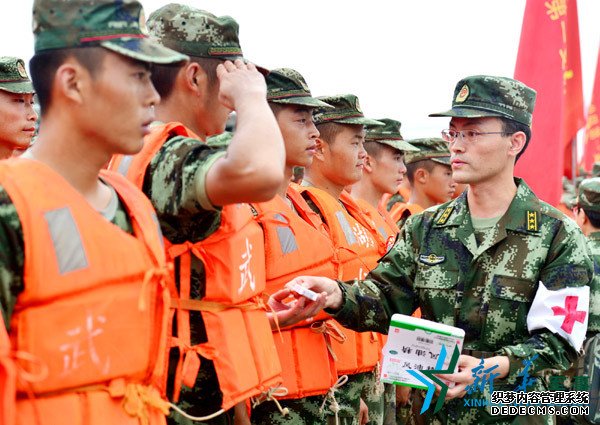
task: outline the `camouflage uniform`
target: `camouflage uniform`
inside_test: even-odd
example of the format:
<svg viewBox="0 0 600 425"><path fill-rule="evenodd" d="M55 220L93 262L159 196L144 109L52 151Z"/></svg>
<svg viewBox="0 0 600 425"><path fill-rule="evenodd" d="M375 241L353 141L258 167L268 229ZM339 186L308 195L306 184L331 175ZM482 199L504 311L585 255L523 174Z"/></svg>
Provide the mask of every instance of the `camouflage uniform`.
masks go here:
<svg viewBox="0 0 600 425"><path fill-rule="evenodd" d="M203 189L207 172L217 160L226 154L225 149L229 135L214 137L210 145L196 139L177 136L166 141L149 164L145 174L142 190L151 200L157 212L164 236L175 244L187 241L195 243L207 238L219 228L221 221L221 210L211 204ZM236 21L228 16L218 17L205 11L179 4L169 4L151 13L147 22L150 34L163 45L192 57L232 60L243 58L238 36L239 27ZM217 375L212 361L201 356L200 371L193 388L182 385L178 406L191 416L204 416L212 414L221 408L222 396ZM201 260L191 255L190 299L203 299L205 292L205 267ZM196 345L208 341L201 312L190 311L191 344ZM179 350L173 349L170 353L168 395L172 393L175 368L179 359ZM223 414L202 423L218 425L233 423L233 408ZM186 425L196 423L173 411L168 419L169 424Z"/></svg>
<svg viewBox="0 0 600 425"><path fill-rule="evenodd" d="M360 331L372 330L386 332L392 313L410 314L420 305L423 318L465 329L464 351L475 356L503 355L509 358L510 366L508 377L494 381L494 390L514 389L523 368L522 360L539 354L529 373L536 375L548 368L566 370L577 357L575 349L562 338L548 330L528 332L526 322L528 312L541 280L550 290L587 285L592 277L593 270L583 236L574 222L549 205L539 200L522 180L516 178L517 192L505 214L477 242L465 192L450 202L429 209L408 219L394 247L361 284L340 283L344 297L343 306L333 316L345 326ZM530 125L535 93L520 83L506 78L478 76L465 79L456 86L453 110L434 116L461 116L465 117L502 116ZM448 400L437 415L430 408L421 418L430 424L455 423L460 424L483 423L551 423L551 417L528 418L491 416L486 408L469 408L459 399ZM546 389L545 381L538 379L530 390L537 391Z"/></svg>
<svg viewBox="0 0 600 425"><path fill-rule="evenodd" d="M588 337L600 331L600 228L591 233L587 237L587 241L591 256L594 263L594 277L590 285L590 306L588 326ZM591 178L582 181L579 187L579 192L576 202L578 207L596 214L600 214L600 178Z"/></svg>

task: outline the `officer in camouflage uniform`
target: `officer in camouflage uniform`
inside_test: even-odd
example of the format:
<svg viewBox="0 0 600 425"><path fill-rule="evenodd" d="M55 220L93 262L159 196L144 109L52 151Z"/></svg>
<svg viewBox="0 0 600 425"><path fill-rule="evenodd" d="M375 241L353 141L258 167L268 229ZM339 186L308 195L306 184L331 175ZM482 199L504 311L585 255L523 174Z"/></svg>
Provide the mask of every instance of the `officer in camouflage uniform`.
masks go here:
<svg viewBox="0 0 600 425"><path fill-rule="evenodd" d="M536 296L540 280L550 290L588 285L593 276L593 264L587 252L584 238L574 222L549 205L538 199L524 181L513 177L514 163L528 143L535 92L520 82L504 77L472 76L462 80L456 85L452 109L432 116L451 116L450 129L443 132L450 145L453 176L457 182L469 184L469 189L456 199L409 218L393 248L361 284L336 283L324 278L302 277L306 285L318 291L327 290L329 311L345 326L359 331L372 330L386 332L392 313L411 314L419 305L425 319L462 328L466 333L463 352L458 362L459 372L444 377L457 383L448 390L444 407L435 415L433 406L415 419L430 424L470 424L553 423L550 417L516 417L492 416L486 407L467 407L463 402L466 386L473 383L472 369L484 358L484 368L497 364L500 375L494 382L494 390L513 390L522 380L518 374L524 370L524 360L539 356L528 371L535 375L550 368L565 370L578 358L576 348L556 333L545 328L529 333L526 323L530 307ZM528 391L546 390L545 382L539 378ZM419 416L420 403L415 402ZM578 311L587 308L579 304Z"/></svg>
<svg viewBox="0 0 600 425"><path fill-rule="evenodd" d="M22 150L26 149L30 144L34 134L37 115L33 107L34 90L25 69L23 60L15 57L0 57L0 159L10 157L15 149Z"/></svg>
<svg viewBox="0 0 600 425"><path fill-rule="evenodd" d="M253 200L262 201L269 199L275 194L283 178L284 150L279 129L266 101L266 88L263 76L256 71L253 65L245 65L238 36L238 23L229 16L218 17L208 12L181 4L172 3L153 12L147 21L150 35L164 45L189 56L191 61L179 67L167 66L154 68L152 79L163 100L156 110L158 119L163 122L180 122L199 137L173 137L166 141L149 164L144 177L143 190L156 208L164 236L172 243L198 242L207 238L219 228L221 221L221 206ZM213 361L202 357L195 385L191 388L184 385L181 390L178 406L189 415L196 417L211 415L221 409L222 395ZM191 299L203 298L206 277L204 263L192 255L191 276ZM196 345L208 340L201 312L190 311L191 344ZM231 109L237 111L237 129L232 139L216 137L216 144L212 147L200 141L223 132ZM236 421L247 420L244 404L202 423L229 424L234 420L234 409ZM172 412L168 423L185 424L195 423L177 412ZM231 79L218 78L217 67L228 66ZM177 349L171 351L171 367L175 366L179 357ZM172 381L169 381L168 394L172 393ZM175 374L171 369L170 378Z"/></svg>

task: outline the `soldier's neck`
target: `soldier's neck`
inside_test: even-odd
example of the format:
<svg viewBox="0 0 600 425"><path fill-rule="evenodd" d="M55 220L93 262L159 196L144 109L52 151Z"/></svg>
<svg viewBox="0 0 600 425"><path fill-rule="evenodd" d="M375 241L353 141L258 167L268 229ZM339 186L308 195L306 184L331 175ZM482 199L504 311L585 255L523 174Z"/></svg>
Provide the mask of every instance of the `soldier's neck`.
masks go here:
<svg viewBox="0 0 600 425"><path fill-rule="evenodd" d="M376 187L372 184L369 178L364 175L363 174L363 178L359 182L352 186L352 197L356 199L361 199L365 201L373 207L377 208L382 197L384 193L378 191Z"/></svg>
<svg viewBox="0 0 600 425"><path fill-rule="evenodd" d="M482 218L489 218L501 216L507 211L517 192L517 188L512 175L508 176L502 176L483 182L470 184L467 194L467 200L469 207L470 214L475 217Z"/></svg>
<svg viewBox="0 0 600 425"><path fill-rule="evenodd" d="M201 140L206 140L206 133L198 124L198 120L196 111L189 107L183 107L186 103L181 102L174 93L173 95L163 101L159 104L155 106L156 118L158 120L166 123L171 122L179 122L199 136Z"/></svg>
<svg viewBox="0 0 600 425"><path fill-rule="evenodd" d="M328 193L337 200L339 199L341 194L344 189L344 186L341 186L333 182L321 174L312 170L306 169L306 175L304 179L309 185L323 190Z"/></svg>
<svg viewBox="0 0 600 425"><path fill-rule="evenodd" d="M423 190L415 186L411 192L410 197L407 203L410 204L414 204L418 205L424 209L426 209L432 206L436 205L436 202L426 195Z"/></svg>

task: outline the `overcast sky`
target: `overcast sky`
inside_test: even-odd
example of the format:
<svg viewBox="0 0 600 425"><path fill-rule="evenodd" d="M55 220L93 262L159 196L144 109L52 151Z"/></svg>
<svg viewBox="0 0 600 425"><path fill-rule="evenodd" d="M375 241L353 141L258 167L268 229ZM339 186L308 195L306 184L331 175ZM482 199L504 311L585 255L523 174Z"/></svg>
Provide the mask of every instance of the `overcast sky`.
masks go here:
<svg viewBox="0 0 600 425"><path fill-rule="evenodd" d="M487 74L513 77L525 4L525 0L371 0L366 1L318 0L291 1L279 0L187 0L186 3L219 15L229 14L239 22L242 47L247 58L268 68L293 67L304 75L314 95L353 93L359 96L365 114L374 118L388 117L400 120L405 138L435 136L448 124L444 118L427 118L428 114L449 108L455 83L466 75ZM31 32L31 0L4 0L0 17L1 55L19 56L28 61L33 53L33 40ZM587 106L590 100L600 39L600 0L578 0L584 97ZM168 2L161 0L142 0L147 15Z"/></svg>

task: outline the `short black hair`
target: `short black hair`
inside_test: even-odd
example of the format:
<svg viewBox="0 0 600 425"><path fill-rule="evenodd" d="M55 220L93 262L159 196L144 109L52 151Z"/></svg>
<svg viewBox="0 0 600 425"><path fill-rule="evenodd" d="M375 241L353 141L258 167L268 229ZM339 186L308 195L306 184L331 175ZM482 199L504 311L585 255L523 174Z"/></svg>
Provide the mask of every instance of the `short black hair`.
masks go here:
<svg viewBox="0 0 600 425"><path fill-rule="evenodd" d="M317 124L316 126L320 134L319 140L320 139L329 144L333 143L336 138L343 130L343 125L333 122L324 122L326 123Z"/></svg>
<svg viewBox="0 0 600 425"><path fill-rule="evenodd" d="M406 164L407 171L406 175L411 185L414 184L414 175L418 169L422 168L431 173L437 163L430 159L424 159ZM438 164L441 165L443 164Z"/></svg>
<svg viewBox="0 0 600 425"><path fill-rule="evenodd" d="M31 78L40 106L41 115L43 115L49 106L51 101L51 96L54 78L59 67L70 57L74 57L90 74L94 78L102 67L102 63L107 52L105 48L98 46L92 47L78 47L74 48L50 50L37 53L30 59L29 65Z"/></svg>
<svg viewBox="0 0 600 425"><path fill-rule="evenodd" d="M197 63L207 75L208 87L213 88L218 81L217 73L216 71L219 64L223 63L222 60L215 58L208 58L191 56L189 62L175 64L161 65L153 65L151 77L154 86L161 97L161 98L165 99L169 97L173 90L175 81L178 74L182 68L190 63Z"/></svg>
<svg viewBox="0 0 600 425"><path fill-rule="evenodd" d="M596 211L589 210L584 208L582 208L590 223L594 228L600 229L600 212Z"/></svg>
<svg viewBox="0 0 600 425"><path fill-rule="evenodd" d="M524 124L505 117L498 117L501 121L503 126L502 131L508 135L510 135L520 131L526 134L526 141L523 148L517 156L515 163L525 151L528 146L529 142L531 138L531 128Z"/></svg>

